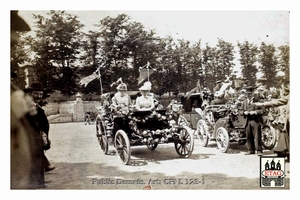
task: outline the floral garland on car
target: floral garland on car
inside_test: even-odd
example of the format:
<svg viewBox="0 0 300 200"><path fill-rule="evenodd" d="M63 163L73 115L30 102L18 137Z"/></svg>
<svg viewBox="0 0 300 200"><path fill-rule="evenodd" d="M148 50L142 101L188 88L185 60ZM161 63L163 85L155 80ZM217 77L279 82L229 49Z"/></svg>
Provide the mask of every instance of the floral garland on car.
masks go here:
<svg viewBox="0 0 300 200"><path fill-rule="evenodd" d="M180 109L176 110L172 109L172 106L178 104L176 101L174 101L170 103L170 104L167 108L165 113L163 114L157 111L159 109L155 109L151 111L148 115L141 117L133 116L134 110L135 109L130 109L130 111L126 117L129 119L129 125L130 129L140 137L143 139L143 143L147 143L152 142L156 143L161 142L167 142L169 138L172 138L174 132L177 132L177 128L171 125L175 125L176 123L175 119L177 118L181 111ZM143 129L142 130L138 129L138 123L142 124L146 124L150 120L155 120L160 121L165 124L168 128L160 129L153 130Z"/></svg>

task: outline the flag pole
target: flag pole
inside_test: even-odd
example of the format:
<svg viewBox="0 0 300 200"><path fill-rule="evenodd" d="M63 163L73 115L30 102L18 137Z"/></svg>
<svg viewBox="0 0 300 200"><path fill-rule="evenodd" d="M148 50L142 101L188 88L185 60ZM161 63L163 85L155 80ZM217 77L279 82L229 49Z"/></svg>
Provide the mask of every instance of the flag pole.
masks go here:
<svg viewBox="0 0 300 200"><path fill-rule="evenodd" d="M101 78L100 67L97 68L99 78L100 84L101 95L103 95L102 81Z"/></svg>
<svg viewBox="0 0 300 200"><path fill-rule="evenodd" d="M149 62L147 62L147 69L148 81L149 83Z"/></svg>

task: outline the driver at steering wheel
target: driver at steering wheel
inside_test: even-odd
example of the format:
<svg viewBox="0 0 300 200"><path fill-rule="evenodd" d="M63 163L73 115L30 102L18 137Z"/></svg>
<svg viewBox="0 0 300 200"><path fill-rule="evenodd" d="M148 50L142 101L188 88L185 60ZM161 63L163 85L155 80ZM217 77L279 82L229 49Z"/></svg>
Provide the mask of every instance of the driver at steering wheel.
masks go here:
<svg viewBox="0 0 300 200"><path fill-rule="evenodd" d="M129 107L131 100L130 96L126 93L127 89L127 87L125 83L122 83L118 85L116 89L119 91L114 95L113 99L112 97L112 102L111 106L112 112L118 115L122 114L126 114L129 110Z"/></svg>

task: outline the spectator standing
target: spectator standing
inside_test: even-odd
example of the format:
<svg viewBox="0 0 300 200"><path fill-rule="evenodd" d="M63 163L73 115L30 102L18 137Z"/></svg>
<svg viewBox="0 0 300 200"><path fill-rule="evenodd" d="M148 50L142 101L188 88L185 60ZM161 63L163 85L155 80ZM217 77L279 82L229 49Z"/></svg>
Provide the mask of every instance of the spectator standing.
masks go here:
<svg viewBox="0 0 300 200"><path fill-rule="evenodd" d="M261 129L263 124L263 120L262 116L264 112L261 108L254 104L255 102L259 102L259 93L255 92L253 96L250 100L248 106L246 106L246 111L245 109L244 113L247 119L247 122L245 127L246 129L246 135L247 139L248 151L245 155L255 154L255 149L257 152L257 156L262 156L262 133Z"/></svg>
<svg viewBox="0 0 300 200"><path fill-rule="evenodd" d="M30 87L25 89L25 90L32 98L35 103L36 103L37 113L34 117L34 119L38 126L40 130L44 132L47 136L48 143L47 144L44 148L45 151L50 149L51 147L51 142L49 138L49 131L50 125L49 127L49 122L45 113L42 107L42 102L45 89L44 89L42 84L38 82L33 82L30 86ZM43 165L46 173L47 172L52 170L56 168L54 167L52 167L49 161L45 155L44 153Z"/></svg>
<svg viewBox="0 0 300 200"><path fill-rule="evenodd" d="M284 134L282 138L286 141L283 144L287 145L286 146L285 150L281 152L276 152L278 156L285 156L288 158L285 160L289 161L290 152L290 144L289 146L290 140L290 130L289 132L290 126L290 100L289 96L290 92L290 84L288 80L287 82L283 83L282 86L282 94L281 98L277 99L273 99L270 101L262 103L254 103L258 106L262 106L266 108L284 106L282 105L286 105L286 117L285 121L284 128L281 132L283 134Z"/></svg>
<svg viewBox="0 0 300 200"><path fill-rule="evenodd" d="M27 96L28 100L28 106L29 110L28 112L23 119L22 118L24 124L28 131L30 140L29 139L31 154L32 164L30 178L30 188L32 189L45 188L44 169L43 164L44 154L43 145L47 145L43 143L43 136L44 132L40 130L40 129L34 118L37 113L38 113L35 102L32 100L30 96Z"/></svg>

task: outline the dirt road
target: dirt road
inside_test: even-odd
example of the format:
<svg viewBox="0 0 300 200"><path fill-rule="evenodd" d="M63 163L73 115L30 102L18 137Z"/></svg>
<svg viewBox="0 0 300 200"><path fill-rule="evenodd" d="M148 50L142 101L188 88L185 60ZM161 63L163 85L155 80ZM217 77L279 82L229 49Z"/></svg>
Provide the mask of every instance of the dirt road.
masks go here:
<svg viewBox="0 0 300 200"><path fill-rule="evenodd" d="M109 155L104 155L99 146L95 133L95 125L84 125L84 123L50 124L50 138L52 142L52 147L46 154L51 163L57 169L46 173L46 180L51 180L47 185L47 189L87 189L110 190L122 189L129 190L134 189L138 190L149 189L159 190L172 189L186 190L193 189L261 189L259 176L260 172L260 158L256 155L244 155L246 151L246 145L231 144L230 153L222 153L216 148L216 144L211 142L209 147L200 147L199 140L195 139L195 143L194 150L190 158L184 159L177 156L173 143L161 145L154 151L149 150L146 146L132 147L132 159L129 165L122 165L119 157L112 152L113 148L110 146ZM290 188L289 173L289 163L285 165L287 174L285 190ZM273 155L273 151L264 151L264 156L269 156Z"/></svg>

